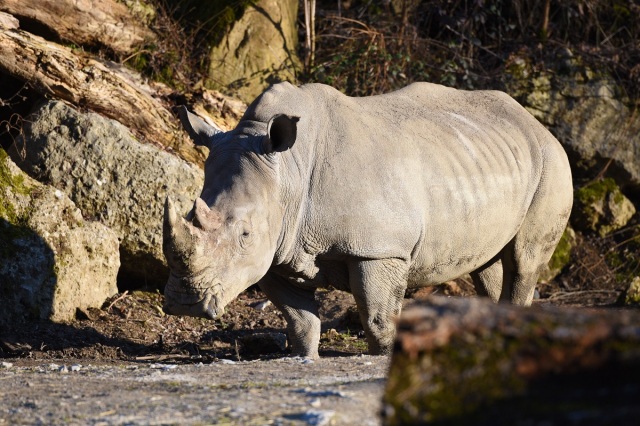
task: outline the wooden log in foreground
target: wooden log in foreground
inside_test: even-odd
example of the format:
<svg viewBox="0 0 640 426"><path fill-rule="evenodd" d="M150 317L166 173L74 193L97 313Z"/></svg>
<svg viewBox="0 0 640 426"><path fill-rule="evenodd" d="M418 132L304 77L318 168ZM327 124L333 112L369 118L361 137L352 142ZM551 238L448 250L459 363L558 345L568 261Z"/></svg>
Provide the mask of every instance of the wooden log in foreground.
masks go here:
<svg viewBox="0 0 640 426"><path fill-rule="evenodd" d="M42 94L65 100L75 106L92 110L118 121L149 142L175 150L183 158L202 166L205 156L189 142L185 133L179 130L176 119L163 105L160 101L152 96L153 91L139 81L135 81L136 77L117 64L103 62L75 53L70 49L18 29L0 27L0 72L10 75L27 83Z"/></svg>
<svg viewBox="0 0 640 426"><path fill-rule="evenodd" d="M432 298L408 307L399 320L397 337L384 397L383 423L387 425L413 424L456 425L586 425L635 424L640 418L640 312L625 310L598 310L541 306L525 308L502 304L496 305L485 299L473 298Z"/></svg>
<svg viewBox="0 0 640 426"><path fill-rule="evenodd" d="M26 20L37 23L53 32L62 40L84 46L95 46L108 48L119 54L130 54L144 45L156 39L156 35L124 4L115 0L0 0L0 10Z"/></svg>

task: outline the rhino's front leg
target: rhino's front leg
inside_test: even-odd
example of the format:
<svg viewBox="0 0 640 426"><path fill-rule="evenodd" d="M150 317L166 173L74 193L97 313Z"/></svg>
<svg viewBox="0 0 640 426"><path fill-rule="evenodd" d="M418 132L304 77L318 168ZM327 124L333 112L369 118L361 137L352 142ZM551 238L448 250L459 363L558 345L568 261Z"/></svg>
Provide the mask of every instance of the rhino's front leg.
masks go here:
<svg viewBox="0 0 640 426"><path fill-rule="evenodd" d="M294 355L312 358L318 358L318 347L320 339L321 324L317 304L315 300L315 289L303 289L292 284L285 279L270 272L258 284L269 299L283 314L287 323L288 338Z"/></svg>
<svg viewBox="0 0 640 426"><path fill-rule="evenodd" d="M350 286L356 302L369 347L369 354L388 354L392 352L395 333L395 325L394 320L400 313L405 290L407 285L407 279L408 267L404 261L397 259L384 259L380 260L365 260L353 262L349 266L349 274Z"/></svg>

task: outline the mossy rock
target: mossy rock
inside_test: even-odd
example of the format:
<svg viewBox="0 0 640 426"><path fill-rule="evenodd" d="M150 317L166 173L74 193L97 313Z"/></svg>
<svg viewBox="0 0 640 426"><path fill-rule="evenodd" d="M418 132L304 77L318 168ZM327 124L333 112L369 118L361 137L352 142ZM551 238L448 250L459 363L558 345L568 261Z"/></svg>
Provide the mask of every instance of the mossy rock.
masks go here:
<svg viewBox="0 0 640 426"><path fill-rule="evenodd" d="M4 305L0 313L0 326L30 319L47 319L55 321L73 320L76 308L99 307L107 297L117 292L116 277L119 266L119 245L117 236L112 230L98 223L85 221L77 207L60 191L36 181L25 174L11 161L6 152L0 149L0 297Z"/></svg>
<svg viewBox="0 0 640 426"><path fill-rule="evenodd" d="M209 88L232 91L234 96L247 103L251 102L268 87L276 82L285 81L296 82L297 73L301 68L301 62L297 55L298 35L297 30L298 2L293 0L277 2L270 0L259 0L247 7L240 19L236 21L225 35L210 51L209 56L210 64L205 85Z"/></svg>
<svg viewBox="0 0 640 426"><path fill-rule="evenodd" d="M7 153L0 147L0 257L4 258L16 252L16 241L29 236L32 233L24 226L28 220L31 200L30 194L34 186L28 182L29 178L25 175L19 172L18 168L10 161Z"/></svg>
<svg viewBox="0 0 640 426"><path fill-rule="evenodd" d="M602 237L625 226L636 212L634 205L622 192L614 180L610 178L606 178L591 183L579 189L575 193L574 207L571 220L573 225L580 230L596 232Z"/></svg>
<svg viewBox="0 0 640 426"><path fill-rule="evenodd" d="M640 306L640 276L636 276L631 282L625 294L624 299L624 305Z"/></svg>
<svg viewBox="0 0 640 426"><path fill-rule="evenodd" d="M0 204L0 217L14 224L18 222L19 218L12 204L5 200L9 195L9 190L12 194L23 195L28 195L31 189L25 182L24 175L13 173L11 169L11 163L7 162L8 154L0 147L0 199L3 201Z"/></svg>

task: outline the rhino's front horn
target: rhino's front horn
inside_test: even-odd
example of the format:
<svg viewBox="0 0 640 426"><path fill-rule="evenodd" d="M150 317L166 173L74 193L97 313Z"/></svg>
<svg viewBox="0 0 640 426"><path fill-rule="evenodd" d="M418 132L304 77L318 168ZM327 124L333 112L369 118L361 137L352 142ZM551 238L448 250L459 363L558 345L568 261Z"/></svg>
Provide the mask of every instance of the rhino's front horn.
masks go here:
<svg viewBox="0 0 640 426"><path fill-rule="evenodd" d="M170 197L168 195L165 202L164 214L163 233L163 247L167 260L173 268L181 265L171 265L172 261L183 258L188 254L192 239L188 224L183 218L179 216Z"/></svg>

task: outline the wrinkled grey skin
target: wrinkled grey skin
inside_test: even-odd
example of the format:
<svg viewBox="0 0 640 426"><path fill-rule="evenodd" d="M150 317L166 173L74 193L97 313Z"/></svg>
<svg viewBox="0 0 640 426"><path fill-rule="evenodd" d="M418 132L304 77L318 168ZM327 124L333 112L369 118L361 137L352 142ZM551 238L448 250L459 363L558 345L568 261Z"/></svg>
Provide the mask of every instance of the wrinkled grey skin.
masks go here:
<svg viewBox="0 0 640 426"><path fill-rule="evenodd" d="M181 119L196 143L210 147L203 192L186 220L177 216L169 199L166 206L164 251L172 272L165 290L167 313L215 318L232 299L256 281L274 304L285 314L293 353L316 358L321 326L314 298L314 289L330 285L353 293L372 353L389 353L394 335L393 318L399 314L405 288L440 283L470 272L478 292L494 300L530 305L540 268L547 263L566 226L572 204L572 178L566 155L558 141L521 106L503 92L487 91L466 92L427 83L417 83L390 94L351 99L326 85L312 84L297 88L286 82L270 88L252 103L237 128L224 134L183 109Z"/></svg>

